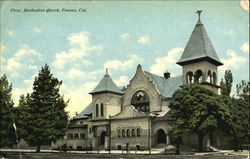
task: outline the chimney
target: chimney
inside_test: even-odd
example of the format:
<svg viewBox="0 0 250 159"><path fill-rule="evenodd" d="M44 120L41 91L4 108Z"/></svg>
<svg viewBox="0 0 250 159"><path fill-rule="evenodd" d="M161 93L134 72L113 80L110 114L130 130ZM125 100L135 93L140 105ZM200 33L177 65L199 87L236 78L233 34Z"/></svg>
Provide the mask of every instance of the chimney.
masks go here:
<svg viewBox="0 0 250 159"><path fill-rule="evenodd" d="M166 79L170 78L170 72L169 72L166 70L164 74L164 76Z"/></svg>

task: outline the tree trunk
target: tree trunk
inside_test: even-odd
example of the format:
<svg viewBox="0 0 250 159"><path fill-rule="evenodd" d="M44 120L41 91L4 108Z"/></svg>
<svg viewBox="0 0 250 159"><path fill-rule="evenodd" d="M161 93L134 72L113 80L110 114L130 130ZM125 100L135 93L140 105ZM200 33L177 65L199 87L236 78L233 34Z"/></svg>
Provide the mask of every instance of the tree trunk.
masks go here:
<svg viewBox="0 0 250 159"><path fill-rule="evenodd" d="M214 141L213 131L210 131L209 136L210 140L210 144L211 146L214 145L213 139Z"/></svg>
<svg viewBox="0 0 250 159"><path fill-rule="evenodd" d="M36 152L40 152L40 145L38 145L36 151Z"/></svg>
<svg viewBox="0 0 250 159"><path fill-rule="evenodd" d="M203 140L203 135L198 135L198 140L199 152L202 152L203 150L203 143L202 138Z"/></svg>
<svg viewBox="0 0 250 159"><path fill-rule="evenodd" d="M176 154L179 155L180 153L180 145L181 144L177 143L176 148Z"/></svg>
<svg viewBox="0 0 250 159"><path fill-rule="evenodd" d="M238 151L239 149L239 142L236 140L235 139L234 146L234 151Z"/></svg>

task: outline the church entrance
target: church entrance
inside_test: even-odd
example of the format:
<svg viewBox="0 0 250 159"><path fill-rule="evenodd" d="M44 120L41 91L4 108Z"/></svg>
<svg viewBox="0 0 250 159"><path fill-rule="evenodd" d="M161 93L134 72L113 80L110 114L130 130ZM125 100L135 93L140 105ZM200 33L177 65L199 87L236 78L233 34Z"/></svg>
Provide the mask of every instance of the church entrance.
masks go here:
<svg viewBox="0 0 250 159"><path fill-rule="evenodd" d="M100 135L100 145L104 145L105 143L105 141L106 131L102 131L102 133Z"/></svg>
<svg viewBox="0 0 250 159"><path fill-rule="evenodd" d="M163 129L159 129L157 132L157 144L166 144L166 134L164 130Z"/></svg>

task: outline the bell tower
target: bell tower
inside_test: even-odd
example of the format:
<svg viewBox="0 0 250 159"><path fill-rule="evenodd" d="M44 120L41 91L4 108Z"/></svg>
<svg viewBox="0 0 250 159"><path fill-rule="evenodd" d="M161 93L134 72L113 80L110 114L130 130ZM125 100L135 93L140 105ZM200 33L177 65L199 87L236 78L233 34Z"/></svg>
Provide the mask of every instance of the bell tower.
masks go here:
<svg viewBox="0 0 250 159"><path fill-rule="evenodd" d="M99 119L97 120L104 119L108 119L110 115L115 115L120 112L121 106L121 98L124 93L121 90L113 81L108 72L108 69L106 69L106 72L104 76L100 82L98 84L90 93L92 96L92 100L93 110L92 108L93 119Z"/></svg>
<svg viewBox="0 0 250 159"><path fill-rule="evenodd" d="M182 66L183 70L183 83L186 84L198 83L215 92L216 93L218 93L218 90L219 86L217 85L218 79L218 72L217 67L223 65L223 64L219 59L214 48L200 19L200 16L202 11L199 9L196 13L198 14L198 21L195 26L193 31L185 48L180 60L176 63Z"/></svg>

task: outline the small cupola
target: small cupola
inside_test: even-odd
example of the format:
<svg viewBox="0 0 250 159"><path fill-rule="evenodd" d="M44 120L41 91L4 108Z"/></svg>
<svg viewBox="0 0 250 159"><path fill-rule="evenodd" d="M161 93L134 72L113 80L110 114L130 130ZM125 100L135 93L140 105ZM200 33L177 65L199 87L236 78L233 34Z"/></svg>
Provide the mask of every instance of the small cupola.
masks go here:
<svg viewBox="0 0 250 159"><path fill-rule="evenodd" d="M119 94L124 94L118 86L117 88L117 86L113 81L108 72L108 70L107 68L104 76L97 86L94 88L95 89L91 91L90 94L94 94L105 93L109 92Z"/></svg>
<svg viewBox="0 0 250 159"><path fill-rule="evenodd" d="M170 73L167 69L164 73L164 77L167 79L170 78Z"/></svg>

